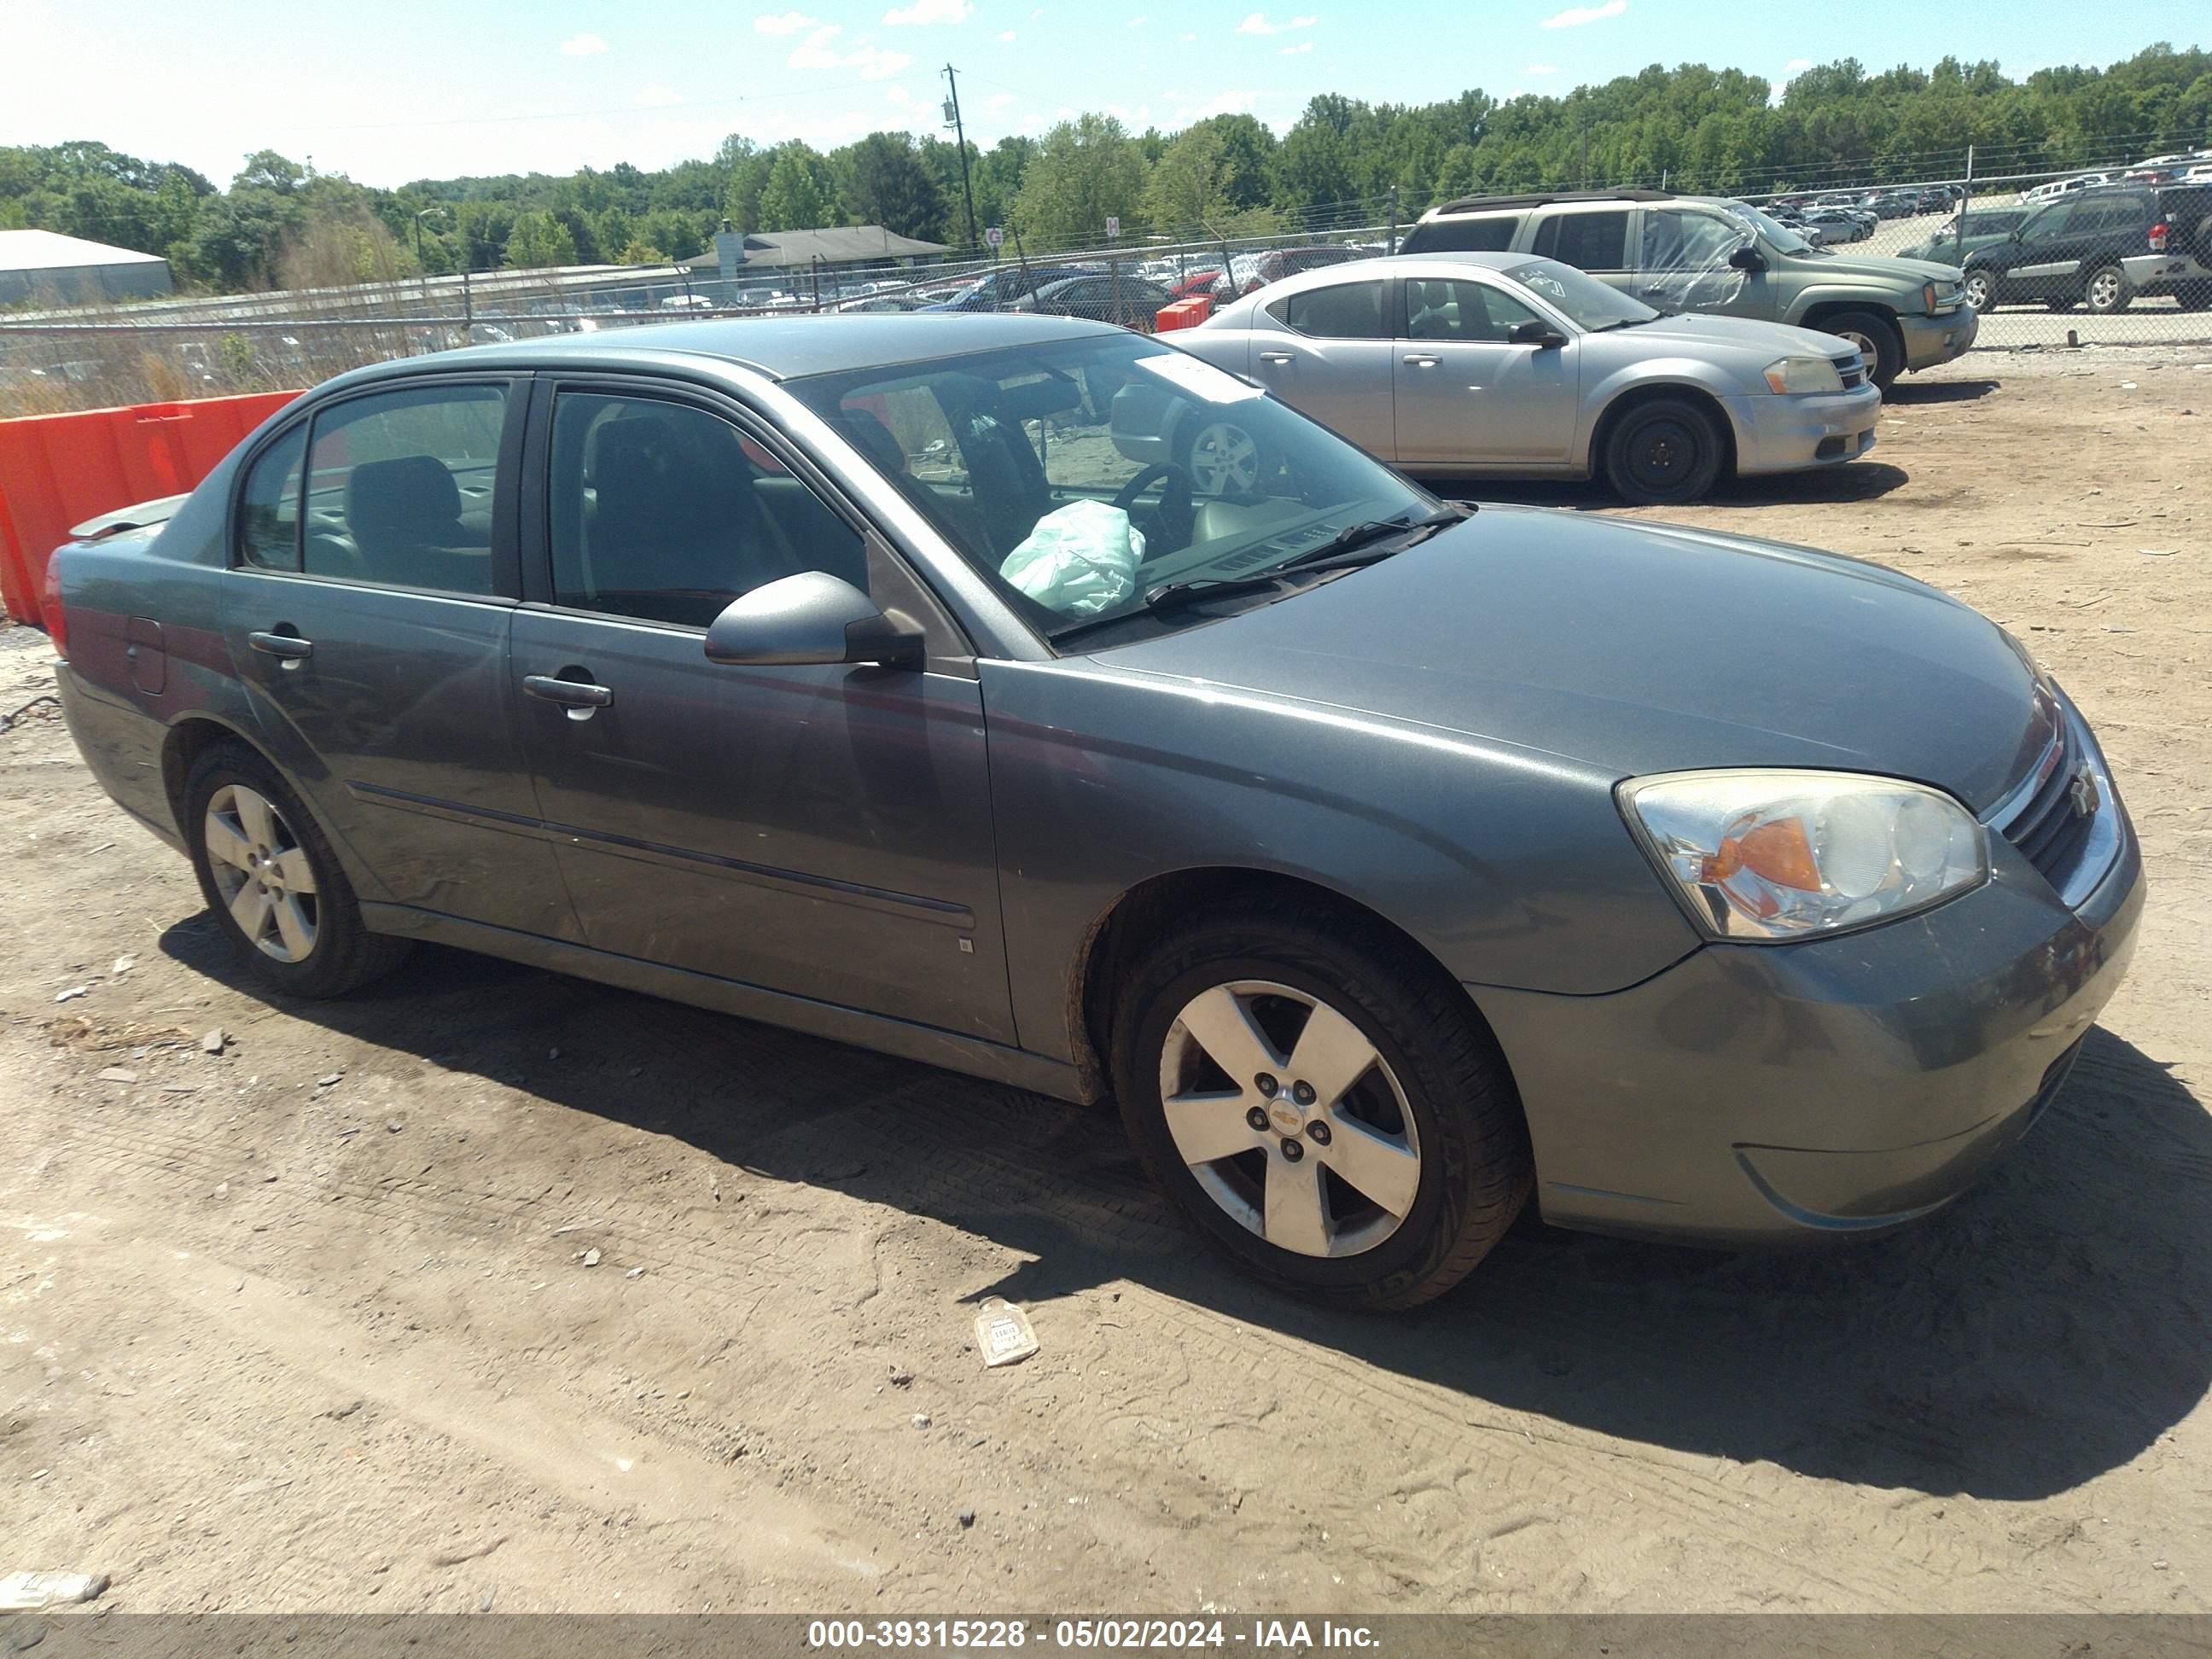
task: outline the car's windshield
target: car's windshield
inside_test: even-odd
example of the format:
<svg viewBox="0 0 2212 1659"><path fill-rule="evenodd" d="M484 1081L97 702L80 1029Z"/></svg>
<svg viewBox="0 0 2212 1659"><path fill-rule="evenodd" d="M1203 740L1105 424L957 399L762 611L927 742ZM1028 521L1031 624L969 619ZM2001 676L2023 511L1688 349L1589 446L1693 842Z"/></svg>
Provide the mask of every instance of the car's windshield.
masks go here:
<svg viewBox="0 0 2212 1659"><path fill-rule="evenodd" d="M1355 448L1237 377L1142 337L1118 333L797 380L786 387L827 420L1047 637L1127 614L1133 630L1192 626L1206 617L1187 608L1146 610L1146 595L1163 586L1261 576L1362 523L1431 514L1438 503Z"/></svg>
<svg viewBox="0 0 2212 1659"><path fill-rule="evenodd" d="M1537 258L1508 270L1505 274L1510 280L1526 286L1584 330L1595 331L1651 321L1661 313L1573 267L1550 258Z"/></svg>
<svg viewBox="0 0 2212 1659"><path fill-rule="evenodd" d="M1787 255L1801 254L1811 251L1811 245L1796 231L1784 225L1763 210L1748 204L1731 201L1721 204L1737 217L1749 223L1758 234L1779 252Z"/></svg>

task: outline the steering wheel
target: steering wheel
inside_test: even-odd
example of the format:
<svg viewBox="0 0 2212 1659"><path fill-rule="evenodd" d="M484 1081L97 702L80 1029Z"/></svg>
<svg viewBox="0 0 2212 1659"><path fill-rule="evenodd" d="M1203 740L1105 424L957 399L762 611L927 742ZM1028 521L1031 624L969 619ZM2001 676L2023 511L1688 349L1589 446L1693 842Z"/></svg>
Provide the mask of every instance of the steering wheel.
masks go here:
<svg viewBox="0 0 2212 1659"><path fill-rule="evenodd" d="M1138 498L1155 483L1164 483L1156 521L1163 540L1163 551L1188 546L1194 532L1194 479L1184 467L1171 462L1158 462L1145 468L1125 483L1112 499L1111 506L1125 513L1131 513Z"/></svg>

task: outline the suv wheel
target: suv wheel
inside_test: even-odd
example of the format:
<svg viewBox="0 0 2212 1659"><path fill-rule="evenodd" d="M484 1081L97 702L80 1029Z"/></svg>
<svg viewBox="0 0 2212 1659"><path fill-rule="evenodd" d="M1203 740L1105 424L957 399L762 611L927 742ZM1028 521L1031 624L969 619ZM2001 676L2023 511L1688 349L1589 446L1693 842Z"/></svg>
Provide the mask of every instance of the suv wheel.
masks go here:
<svg viewBox="0 0 2212 1659"><path fill-rule="evenodd" d="M192 866L217 924L246 966L274 989L319 1000L343 994L391 970L408 951L407 941L367 931L353 890L317 823L274 769L250 749L228 742L207 749L193 765L186 782L185 824Z"/></svg>
<svg viewBox="0 0 2212 1659"><path fill-rule="evenodd" d="M1985 313L1993 308L1996 302L1994 283L1987 270L1977 270L1967 273L1963 282L1963 295L1967 305L1978 313Z"/></svg>
<svg viewBox="0 0 2212 1659"><path fill-rule="evenodd" d="M1698 405L1680 398L1660 398L1635 405L1613 422L1603 442L1601 465L1606 481L1625 501L1635 505L1674 505L1694 501L1706 495L1719 475L1723 457L1723 440L1711 418Z"/></svg>
<svg viewBox="0 0 2212 1659"><path fill-rule="evenodd" d="M2102 315L2114 313L2127 308L2134 297L2123 266L2115 262L2097 267L2084 283L2083 301L2093 313Z"/></svg>
<svg viewBox="0 0 2212 1659"><path fill-rule="evenodd" d="M1893 323L1875 312L1851 311L1831 315L1811 325L1820 331L1845 339L1858 349L1875 384L1886 392L1904 368L1903 342Z"/></svg>
<svg viewBox="0 0 2212 1659"><path fill-rule="evenodd" d="M1285 1288L1340 1304L1376 1310L1408 1307L1443 1293L1472 1269L1510 1227L1532 1188L1531 1158L1514 1087L1492 1042L1462 994L1439 973L1425 971L1378 928L1317 923L1299 908L1261 902L1193 919L1160 942L1130 975L1114 1021L1114 1080L1128 1133L1152 1174L1191 1223L1249 1270Z"/></svg>

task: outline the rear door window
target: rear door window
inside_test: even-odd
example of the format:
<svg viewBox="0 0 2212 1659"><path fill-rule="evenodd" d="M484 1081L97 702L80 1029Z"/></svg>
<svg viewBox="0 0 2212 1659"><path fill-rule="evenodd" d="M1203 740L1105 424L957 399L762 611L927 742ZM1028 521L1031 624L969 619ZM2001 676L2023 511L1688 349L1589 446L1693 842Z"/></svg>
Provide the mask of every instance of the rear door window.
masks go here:
<svg viewBox="0 0 2212 1659"><path fill-rule="evenodd" d="M1388 337L1384 325L1383 284L1380 279L1334 284L1305 290L1285 297L1267 307L1268 313L1296 332L1316 338L1377 339Z"/></svg>
<svg viewBox="0 0 2212 1659"><path fill-rule="evenodd" d="M1538 229L1534 252L1540 256L1553 258L1586 271L1619 271L1626 269L1629 213L1626 210L1557 213L1543 221Z"/></svg>
<svg viewBox="0 0 2212 1659"><path fill-rule="evenodd" d="M261 453L248 472L240 504L236 552L238 563L249 568L295 572L300 569L299 521L301 471L306 447L307 426L301 422Z"/></svg>
<svg viewBox="0 0 2212 1659"><path fill-rule="evenodd" d="M496 471L507 407L506 387L494 385L436 385L353 398L317 414L308 467L308 514L302 568L309 574L471 595L495 592L491 538Z"/></svg>
<svg viewBox="0 0 2212 1659"><path fill-rule="evenodd" d="M1437 220L1419 227L1415 238L1409 238L1408 250L1424 252L1498 252L1509 250L1522 221L1519 214L1505 214L1481 217Z"/></svg>

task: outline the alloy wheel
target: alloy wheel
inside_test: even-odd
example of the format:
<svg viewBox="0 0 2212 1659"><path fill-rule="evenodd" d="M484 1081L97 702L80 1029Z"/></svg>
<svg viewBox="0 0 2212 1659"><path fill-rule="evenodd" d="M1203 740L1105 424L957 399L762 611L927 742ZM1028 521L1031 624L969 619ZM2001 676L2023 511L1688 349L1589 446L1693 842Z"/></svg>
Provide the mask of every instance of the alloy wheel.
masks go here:
<svg viewBox="0 0 2212 1659"><path fill-rule="evenodd" d="M1969 307L1978 313L1989 309L1992 296L1990 281L1985 274L1978 271L1971 274L1966 277L1964 286L1964 296Z"/></svg>
<svg viewBox="0 0 2212 1659"><path fill-rule="evenodd" d="M202 830L210 867L221 897L234 923L255 948L276 961L291 964L305 961L315 949L319 915L318 884L307 854L276 805L245 784L228 784L216 790L210 799Z"/></svg>
<svg viewBox="0 0 2212 1659"><path fill-rule="evenodd" d="M2117 307L2122 293L2124 279L2118 271L2108 268L2099 271L2092 277L2086 299L2092 310L2106 313Z"/></svg>
<svg viewBox="0 0 2212 1659"><path fill-rule="evenodd" d="M1237 1223L1272 1245L1309 1257L1346 1257L1372 1249L1395 1235L1413 1206L1420 1188L1421 1150L1412 1112L1393 1069L1357 1024L1324 1000L1288 986L1267 981L1237 981L1214 986L1189 1000L1167 1032L1159 1064L1160 1098L1170 1139L1202 1191Z"/></svg>
<svg viewBox="0 0 2212 1659"><path fill-rule="evenodd" d="M1248 494L1256 487L1260 475L1260 453L1257 442L1243 427L1225 422L1212 422L1198 429L1191 447L1188 470L1201 492L1207 495Z"/></svg>

